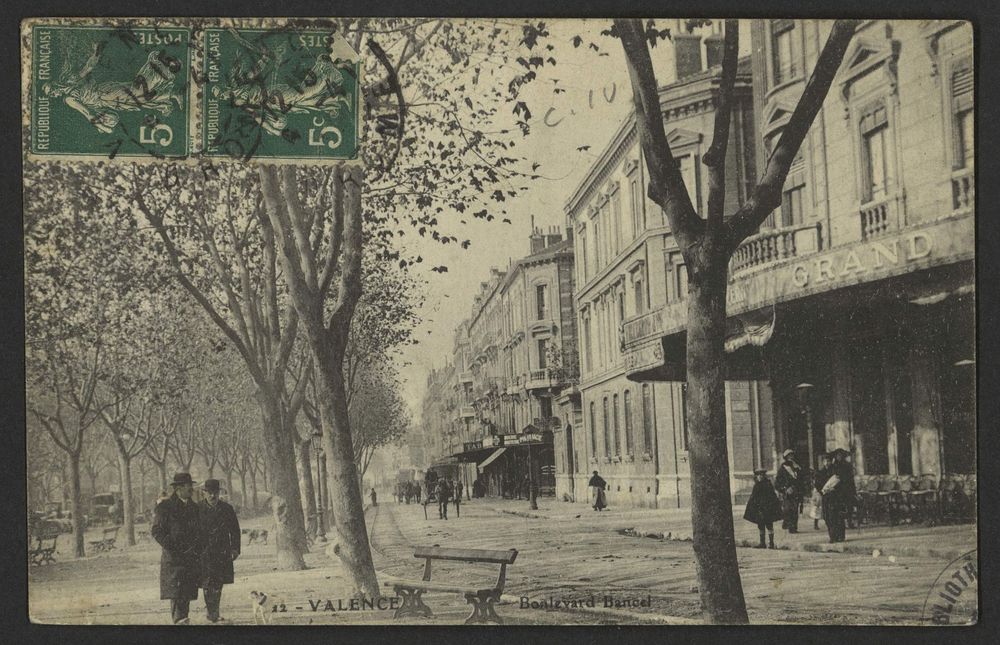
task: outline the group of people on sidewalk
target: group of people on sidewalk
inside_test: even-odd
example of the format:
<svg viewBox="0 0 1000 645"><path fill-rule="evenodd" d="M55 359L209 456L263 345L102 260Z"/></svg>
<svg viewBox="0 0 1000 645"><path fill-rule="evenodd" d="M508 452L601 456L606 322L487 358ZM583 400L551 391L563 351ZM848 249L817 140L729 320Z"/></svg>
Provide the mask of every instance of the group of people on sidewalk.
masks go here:
<svg viewBox="0 0 1000 645"><path fill-rule="evenodd" d="M826 524L830 543L843 542L846 538L846 523L856 497L853 469L846 459L849 453L840 447L822 456L824 465L813 473L811 482L807 482L807 475L796 461L794 451L790 449L783 452L783 462L777 472L773 486L768 478L766 469L754 470L755 483L745 509L744 519L758 525L759 543L756 548L775 548L773 523L780 519L784 530L791 534L798 532L798 520L806 494L810 494L812 506L810 514L814 521L814 529L818 529L818 521L821 516ZM769 540L765 544L765 531Z"/></svg>
<svg viewBox="0 0 1000 645"><path fill-rule="evenodd" d="M160 598L171 600L171 614L174 624L189 624L190 601L197 599L199 587L203 590L208 620L214 623L225 620L220 616L222 585L234 583L233 561L239 557L241 550L241 532L235 511L231 505L219 499L221 489L219 480L209 479L204 482L205 498L199 502L192 501L194 483L190 474L182 472L175 475L171 484L173 493L156 504L151 534L162 548L160 568Z"/></svg>

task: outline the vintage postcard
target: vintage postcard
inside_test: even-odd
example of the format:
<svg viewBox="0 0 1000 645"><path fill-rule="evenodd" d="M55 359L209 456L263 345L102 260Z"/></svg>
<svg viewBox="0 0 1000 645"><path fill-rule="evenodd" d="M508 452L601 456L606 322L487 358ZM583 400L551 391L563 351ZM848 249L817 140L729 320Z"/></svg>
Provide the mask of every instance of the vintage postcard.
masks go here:
<svg viewBox="0 0 1000 645"><path fill-rule="evenodd" d="M33 623L73 625L643 625L760 624L961 626L978 622L975 221L976 103L973 25L962 20L396 18L125 18L31 18L21 23L29 618Z"/></svg>

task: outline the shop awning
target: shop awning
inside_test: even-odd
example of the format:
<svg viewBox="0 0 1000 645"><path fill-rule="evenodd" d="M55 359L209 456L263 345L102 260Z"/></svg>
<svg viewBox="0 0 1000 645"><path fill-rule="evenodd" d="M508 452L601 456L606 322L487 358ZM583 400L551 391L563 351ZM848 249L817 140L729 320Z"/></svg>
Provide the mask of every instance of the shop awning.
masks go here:
<svg viewBox="0 0 1000 645"><path fill-rule="evenodd" d="M480 472L491 463L501 455L505 452L506 448L502 447L496 449L491 455L478 465L478 468Z"/></svg>
<svg viewBox="0 0 1000 645"><path fill-rule="evenodd" d="M740 348L749 346L762 347L770 340L773 334L776 320L776 310L772 308L731 317L727 319L727 327L725 343L725 352L734 353Z"/></svg>
<svg viewBox="0 0 1000 645"><path fill-rule="evenodd" d="M926 306L940 303L950 298L968 295L975 293L975 284L968 284L949 290L945 290L922 296L913 298L908 301L912 304Z"/></svg>

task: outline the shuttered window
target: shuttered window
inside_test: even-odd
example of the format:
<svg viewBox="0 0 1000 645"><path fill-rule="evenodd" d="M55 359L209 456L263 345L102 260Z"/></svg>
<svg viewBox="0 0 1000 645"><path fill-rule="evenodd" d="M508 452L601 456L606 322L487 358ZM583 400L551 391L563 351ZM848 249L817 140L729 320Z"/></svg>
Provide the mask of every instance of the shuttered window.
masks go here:
<svg viewBox="0 0 1000 645"><path fill-rule="evenodd" d="M971 61L966 60L960 63L953 69L951 77L951 87L954 149L953 158L953 167L957 169L971 167L974 161L974 81Z"/></svg>

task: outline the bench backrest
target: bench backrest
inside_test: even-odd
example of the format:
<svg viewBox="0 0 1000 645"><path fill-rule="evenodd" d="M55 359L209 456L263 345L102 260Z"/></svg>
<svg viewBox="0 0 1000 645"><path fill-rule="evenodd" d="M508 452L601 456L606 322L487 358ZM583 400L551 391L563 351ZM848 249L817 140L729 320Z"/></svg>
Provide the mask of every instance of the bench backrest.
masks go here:
<svg viewBox="0 0 1000 645"><path fill-rule="evenodd" d="M505 550L491 550L460 548L432 547L416 547L414 554L416 558L473 562L504 564L512 564L515 560L518 553L516 549Z"/></svg>

